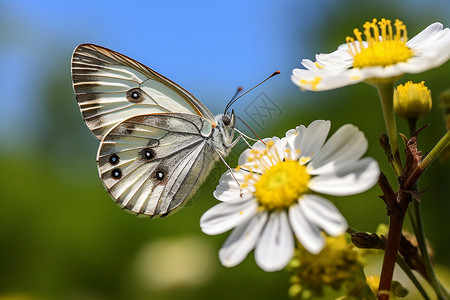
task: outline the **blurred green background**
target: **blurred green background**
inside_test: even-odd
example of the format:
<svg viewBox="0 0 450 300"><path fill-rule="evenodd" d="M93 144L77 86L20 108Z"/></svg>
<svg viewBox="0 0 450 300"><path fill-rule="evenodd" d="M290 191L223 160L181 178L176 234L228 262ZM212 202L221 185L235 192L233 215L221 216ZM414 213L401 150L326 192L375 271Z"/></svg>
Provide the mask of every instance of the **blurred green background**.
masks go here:
<svg viewBox="0 0 450 300"><path fill-rule="evenodd" d="M289 275L285 272L265 273L256 266L252 254L239 266L229 269L220 265L216 254L228 234L210 237L202 233L199 227L200 215L217 202L211 195L225 166L219 164L185 209L168 218L153 220L137 218L117 208L105 191L97 174L95 159L98 142L83 123L71 86L70 61L73 50L80 43L95 43L123 53L145 64L175 81L198 97L215 113L220 113L238 86L248 88L277 69L283 73L243 98L234 107L237 114L248 122L260 136L283 136L288 129L319 119L332 119L332 131L347 123L353 123L365 132L370 144L367 155L376 157L385 173L391 174L377 140L384 126L375 88L362 84L322 93L302 92L290 82L291 69L299 67L301 58L313 59L315 53L333 51L354 28L373 18L399 18L407 24L410 38L436 20L449 27L450 6L448 1L268 1L227 1L222 3L210 1L49 1L1 0L0 5L0 177L0 299L230 299L288 299ZM437 162L426 173L419 185L427 190L422 203L426 234L435 250L435 259L443 273L450 268L450 179L450 162ZM450 62L438 68L421 74L404 76L400 82L424 80L434 96L433 111L420 124L432 124L420 136L420 148L428 152L445 131L443 113L438 104L438 94L449 87ZM378 197L380 190L376 187L361 195L333 199L355 229L374 232L378 223L387 221L384 205ZM243 145L239 145L228 160L234 166ZM400 132L407 133L406 125L399 121ZM272 107L270 111L261 108L264 103Z"/></svg>

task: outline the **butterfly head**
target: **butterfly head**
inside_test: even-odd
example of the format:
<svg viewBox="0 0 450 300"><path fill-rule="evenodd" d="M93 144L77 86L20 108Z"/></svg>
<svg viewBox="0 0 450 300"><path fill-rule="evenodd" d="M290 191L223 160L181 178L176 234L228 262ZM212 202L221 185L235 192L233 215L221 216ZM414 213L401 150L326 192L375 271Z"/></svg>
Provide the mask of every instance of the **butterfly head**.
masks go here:
<svg viewBox="0 0 450 300"><path fill-rule="evenodd" d="M222 122L224 127L229 127L234 128L235 124L235 114L233 109L231 112L231 114L228 110L225 114L221 115Z"/></svg>
<svg viewBox="0 0 450 300"><path fill-rule="evenodd" d="M221 142L220 143L224 145L226 149L232 142L234 137L235 127L235 114L233 109L230 114L230 112L226 112L225 114L220 114L216 116L217 125L216 127L219 133Z"/></svg>

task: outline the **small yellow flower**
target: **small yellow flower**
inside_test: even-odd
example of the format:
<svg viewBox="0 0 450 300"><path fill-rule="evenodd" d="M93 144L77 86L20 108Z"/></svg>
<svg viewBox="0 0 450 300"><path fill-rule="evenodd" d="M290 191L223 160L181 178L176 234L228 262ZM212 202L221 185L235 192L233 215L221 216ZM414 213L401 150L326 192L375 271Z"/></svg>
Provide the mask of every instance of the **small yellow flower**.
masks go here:
<svg viewBox="0 0 450 300"><path fill-rule="evenodd" d="M318 288L324 285L329 285L336 289L345 281L353 278L358 271L363 265L359 256L359 252L346 240L345 235L335 237L326 237L326 244L322 251L318 254L312 254L302 248L297 251L293 261L295 266L295 261L298 260L299 264L295 269L295 273L294 277L298 277L299 281L303 283L308 283L307 285L313 288Z"/></svg>
<svg viewBox="0 0 450 300"><path fill-rule="evenodd" d="M394 109L396 113L400 118L405 119L418 119L424 117L431 110L432 104L431 94L429 89L424 85L424 81L414 84L410 81L402 85L398 85L394 92Z"/></svg>

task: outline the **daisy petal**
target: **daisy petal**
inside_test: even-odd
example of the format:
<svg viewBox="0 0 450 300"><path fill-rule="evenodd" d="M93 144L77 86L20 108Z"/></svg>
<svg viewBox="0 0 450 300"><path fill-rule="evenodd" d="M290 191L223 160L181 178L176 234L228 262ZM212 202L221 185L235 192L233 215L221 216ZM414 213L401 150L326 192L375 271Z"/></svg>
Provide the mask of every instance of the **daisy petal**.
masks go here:
<svg viewBox="0 0 450 300"><path fill-rule="evenodd" d="M260 141L257 141L253 146L252 144L252 149L248 149L243 152L240 156L238 160L238 164L243 167L247 166L251 166L254 164L248 162L248 158L252 155L252 150L256 150L261 151L267 149L267 145L269 141L273 141L276 146L277 144L277 148L280 148L280 155L284 155L284 146L285 145L281 146L280 140L277 136L272 138L266 138Z"/></svg>
<svg viewBox="0 0 450 300"><path fill-rule="evenodd" d="M232 267L237 265L243 261L254 247L267 220L268 213L264 211L259 213L248 221L235 228L225 242L219 252L219 258L222 264L227 267Z"/></svg>
<svg viewBox="0 0 450 300"><path fill-rule="evenodd" d="M352 162L345 164L341 164L339 168L334 170L334 172L327 174L316 176L309 181L308 186L313 191L320 193L337 196L342 196L351 195L363 192L369 189L377 183L380 172L378 164L373 158L365 158L356 162Z"/></svg>
<svg viewBox="0 0 450 300"><path fill-rule="evenodd" d="M283 210L278 212L274 212L270 214L269 220L257 245L255 251L255 260L259 267L268 272L281 270L287 265L292 258L294 251L294 241L286 213Z"/></svg>
<svg viewBox="0 0 450 300"><path fill-rule="evenodd" d="M418 34L408 41L406 43L407 47L414 48L424 43L431 37L443 30L443 26L441 23L437 22L430 25Z"/></svg>
<svg viewBox="0 0 450 300"><path fill-rule="evenodd" d="M336 207L329 201L319 196L315 195L304 195L299 202L300 208L308 220L322 229L330 236L338 236L343 234L347 230L348 225L345 219Z"/></svg>
<svg viewBox="0 0 450 300"><path fill-rule="evenodd" d="M323 69L317 71L313 71L301 69L294 69L291 78L292 82L301 88L301 89L313 91L322 91L334 89L342 87L349 85L356 84L366 79L363 74L360 70L355 68L351 69L342 68L340 69Z"/></svg>
<svg viewBox="0 0 450 300"><path fill-rule="evenodd" d="M310 124L307 128L303 126L298 127L297 135L295 137L292 141L291 148L300 150L300 157L312 157L317 154L323 145L328 135L331 125L330 121L316 120Z"/></svg>
<svg viewBox="0 0 450 300"><path fill-rule="evenodd" d="M232 191L224 189L220 188L222 187L217 187L217 188L213 193L214 196L217 200L230 203L229 204L249 201L250 199L254 198L254 194L247 192L242 192L242 194L238 191Z"/></svg>
<svg viewBox="0 0 450 300"><path fill-rule="evenodd" d="M347 124L338 129L325 144L317 155L312 160L308 165L308 173L313 174L311 175L320 174L326 172L335 165L343 162L347 163L358 159L367 151L368 143L364 135L355 125Z"/></svg>
<svg viewBox="0 0 450 300"><path fill-rule="evenodd" d="M320 252L323 248L325 244L325 241L321 234L320 230L316 225L311 223L305 216L300 207L298 203L293 205L289 209L289 221L297 239L302 245L305 249L311 253L316 254Z"/></svg>
<svg viewBox="0 0 450 300"><path fill-rule="evenodd" d="M229 230L248 220L256 214L258 205L255 201L242 202L244 203L231 204L224 202L218 204L211 208L203 214L200 220L200 225L203 232L207 234L212 235L220 234Z"/></svg>

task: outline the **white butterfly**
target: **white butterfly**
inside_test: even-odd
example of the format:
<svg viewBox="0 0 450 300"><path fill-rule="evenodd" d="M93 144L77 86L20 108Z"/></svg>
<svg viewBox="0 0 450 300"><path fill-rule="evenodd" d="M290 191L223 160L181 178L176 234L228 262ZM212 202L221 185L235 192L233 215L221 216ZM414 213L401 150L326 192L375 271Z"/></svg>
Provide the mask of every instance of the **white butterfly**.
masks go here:
<svg viewBox="0 0 450 300"><path fill-rule="evenodd" d="M136 214L143 214L151 216L166 216L184 204L209 173L215 162L222 156L226 156L238 139L233 141L235 126L235 112L215 116L198 100L187 91L175 83L140 63L114 51L91 44L82 44L75 49L72 59L72 77L74 90L85 123L100 141L97 157L99 175L109 193L122 208Z"/></svg>

